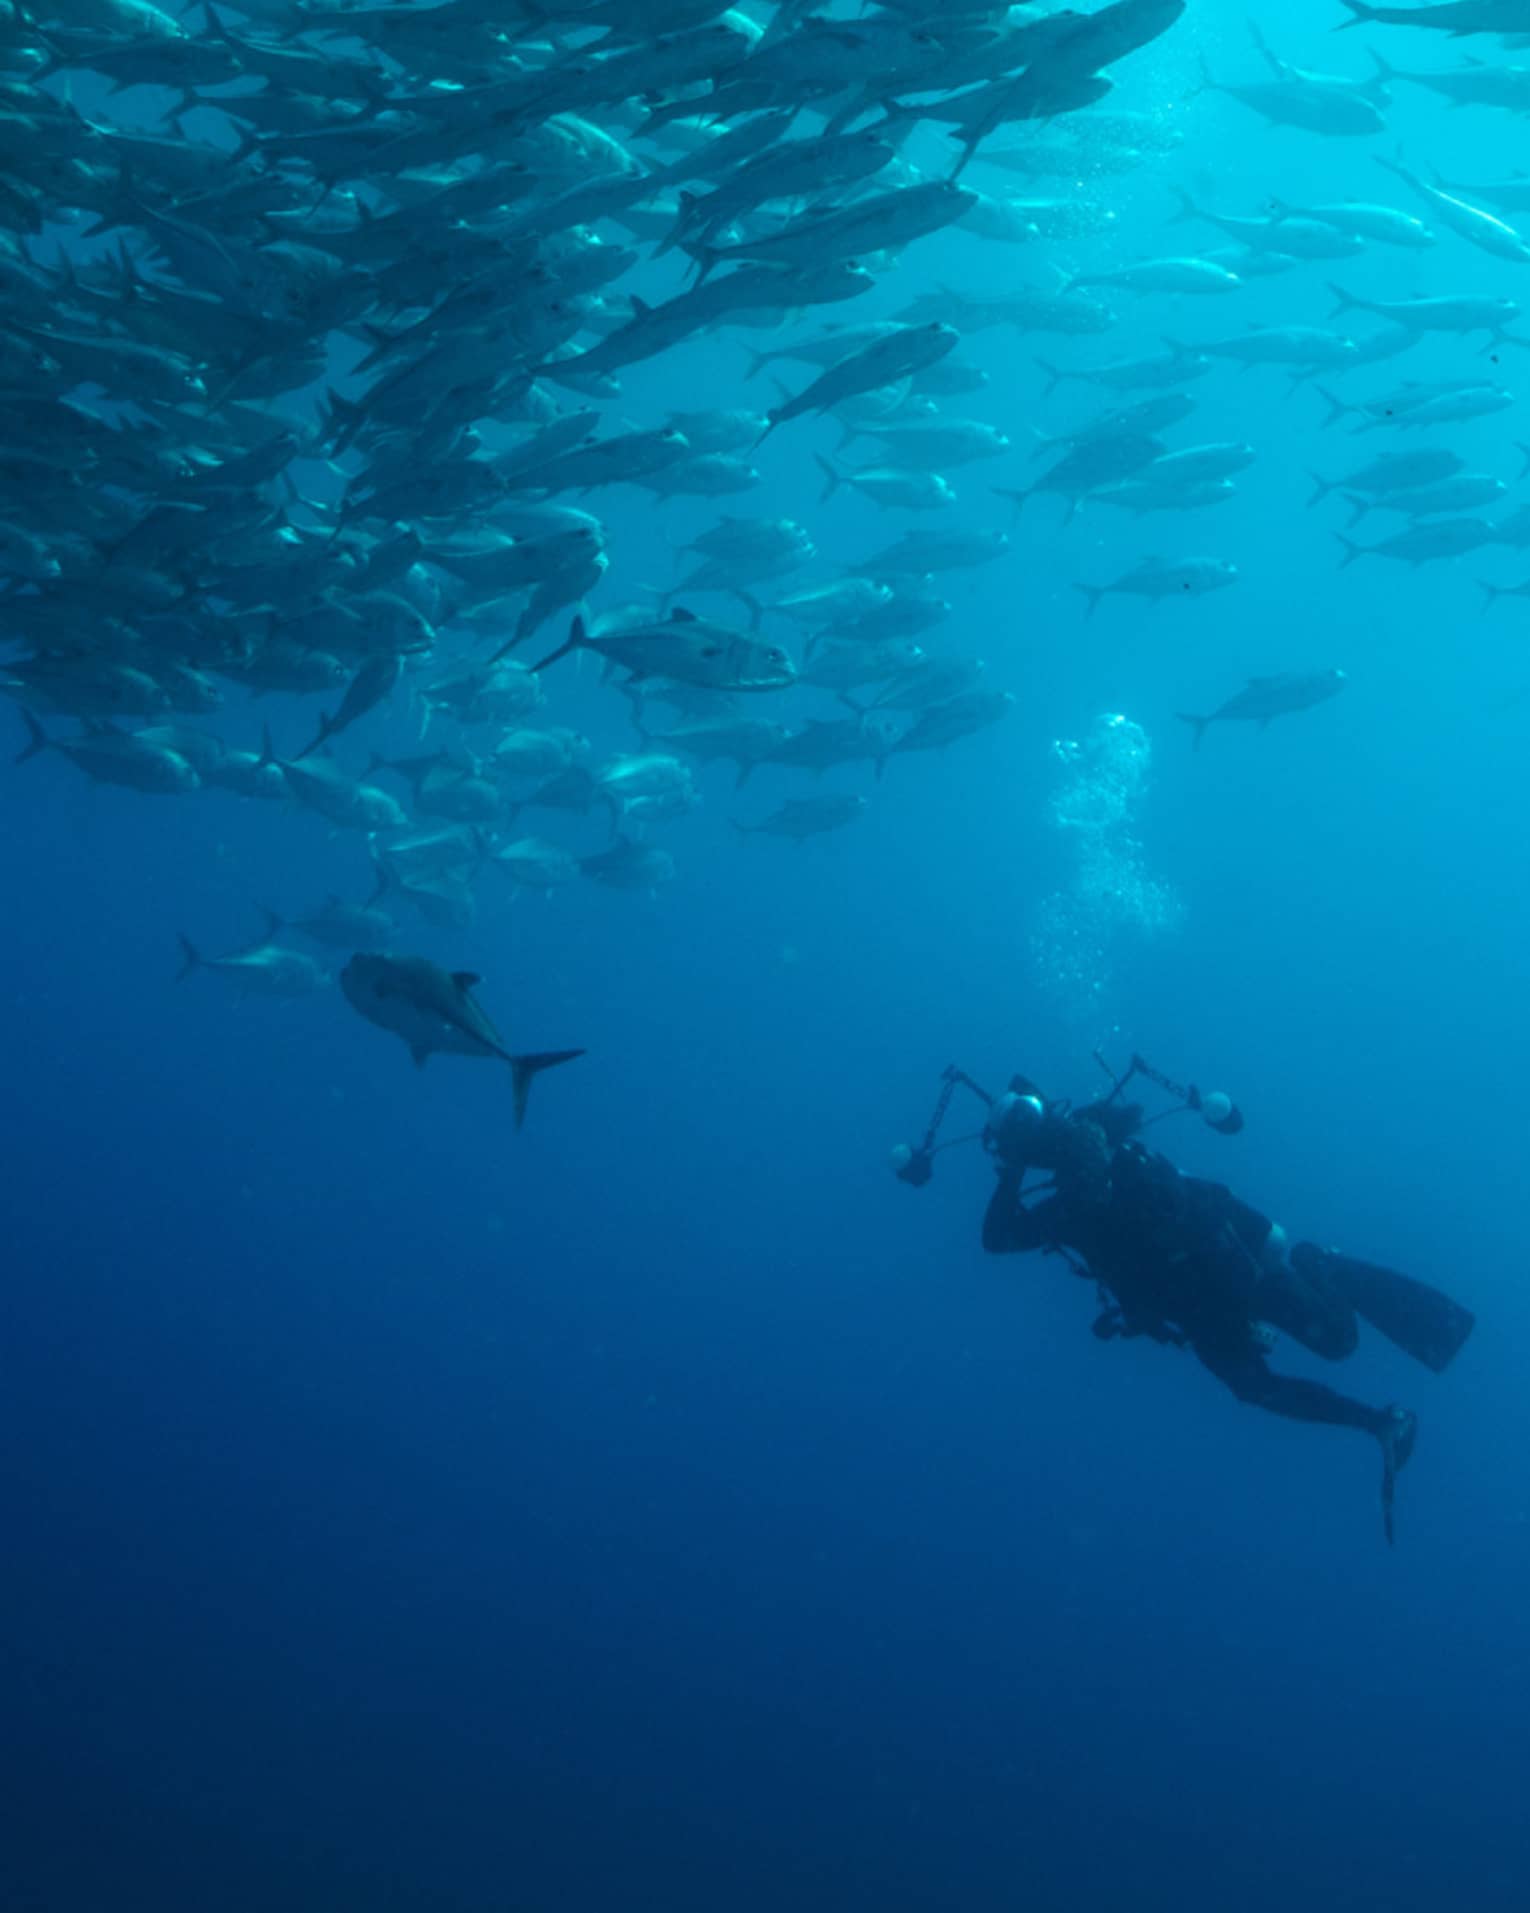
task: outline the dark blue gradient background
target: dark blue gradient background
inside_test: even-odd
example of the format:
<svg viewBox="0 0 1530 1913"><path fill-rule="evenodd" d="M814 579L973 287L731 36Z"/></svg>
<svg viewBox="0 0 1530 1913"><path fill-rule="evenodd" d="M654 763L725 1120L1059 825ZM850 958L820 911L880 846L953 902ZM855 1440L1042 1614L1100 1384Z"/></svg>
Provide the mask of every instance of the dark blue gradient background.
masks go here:
<svg viewBox="0 0 1530 1913"><path fill-rule="evenodd" d="M706 773L707 810L667 836L682 876L657 902L583 887L548 902L487 887L478 929L416 947L484 974L483 999L520 1047L586 1044L588 1059L540 1085L518 1137L498 1073L440 1060L422 1074L338 1001L242 1006L208 976L174 987L177 928L220 950L254 933L262 900L288 910L367 883L364 852L311 818L210 796L172 805L93 788L56 757L2 777L0 995L7 1093L0 1101L0 1732L8 1746L0 1900L7 1913L552 1913L552 1909L1249 1912L1508 1913L1530 1877L1530 1676L1523 1179L1527 1131L1524 623L1515 601L1480 619L1473 577L1519 578L1512 553L1409 573L1374 561L1337 572L1339 505L1307 511L1305 472L1355 455L1279 375L1216 373L1187 441L1248 436L1262 454L1235 504L1184 525L1034 505L1005 564L954 583L955 635L1019 701L1008 723L942 757L894 761L865 821L800 853L729 829L796 785ZM1089 1295L1054 1263L984 1263L976 1241L987 1176L975 1151L953 1152L922 1196L887 1176L886 1148L921 1127L942 1064L1086 1091L1097 1039L1238 1095L1250 1122L1232 1143L1189 1125L1161 1133L1187 1167L1225 1177L1288 1226L1444 1281L1482 1320L1456 1371L1436 1381L1368 1337L1345 1384L1421 1411L1394 1553L1381 1544L1372 1447L1242 1410L1185 1356L1091 1339ZM1200 4L1122 93L1183 116L1185 143L1118 186L1119 234L1059 262L1110 263L1202 242L1197 229L1164 230L1175 180L1236 211L1283 196L1393 197L1366 144L1277 134L1195 83L1201 49L1220 75L1258 70L1237 11ZM1050 747L1112 709L1144 725L1156 755L1134 828L1146 867L1183 902L1181 929L1125 944L1099 1017L1070 1020L1038 985L1028 943L1038 898L1067 877ZM1074 363L1327 311L1317 267L1217 302L1123 299L1110 340L1035 344ZM1342 700L1266 735L1218 729L1196 756L1172 713L1216 703L1252 673L1338 664L1353 680ZM1087 625L1071 588L1158 549L1234 557L1236 590L1157 613L1112 601ZM1517 164L1517 123L1400 91L1391 124L1411 153L1470 179ZM807 452L833 434L803 425L771 442L760 508L802 515L836 558L871 549L884 526L858 501L810 502ZM1028 341L990 332L971 346L995 378L977 409L1019 438L1087 414L1082 387L1044 399ZM1513 269L1446 239L1430 257L1374 253L1339 276L1375 292L1530 289ZM1329 0L1261 11L1281 49L1313 67L1362 72L1366 38L1421 68L1460 57L1415 35L1332 37ZM921 245L876 299L1045 276L1052 262L957 237ZM722 341L631 376L628 415L744 398L742 350ZM612 494L610 603L655 580L655 545L706 518ZM1477 345L1445 338L1348 380L1351 393L1481 366ZM553 712L625 748L619 700L560 665ZM1451 442L1508 480L1523 411L1460 430ZM958 477L970 518L1005 524L986 482L1020 482L1022 453ZM264 714L294 742L313 711L276 700ZM228 734L253 739L262 711L231 703Z"/></svg>

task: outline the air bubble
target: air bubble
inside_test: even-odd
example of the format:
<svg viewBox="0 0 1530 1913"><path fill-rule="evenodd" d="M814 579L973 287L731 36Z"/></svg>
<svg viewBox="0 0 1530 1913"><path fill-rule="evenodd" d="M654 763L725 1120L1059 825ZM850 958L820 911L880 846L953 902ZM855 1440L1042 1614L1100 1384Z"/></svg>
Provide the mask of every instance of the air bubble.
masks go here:
<svg viewBox="0 0 1530 1913"><path fill-rule="evenodd" d="M1087 1029L1105 1015L1118 964L1134 943L1172 933L1182 922L1183 908L1172 888L1149 872L1133 828L1148 784L1153 749L1143 728L1120 713L1099 716L1080 739L1056 740L1051 748L1059 770L1047 811L1052 826L1064 839L1072 863L1068 882L1042 900L1034 918L1030 942L1035 978L1064 1014Z"/></svg>

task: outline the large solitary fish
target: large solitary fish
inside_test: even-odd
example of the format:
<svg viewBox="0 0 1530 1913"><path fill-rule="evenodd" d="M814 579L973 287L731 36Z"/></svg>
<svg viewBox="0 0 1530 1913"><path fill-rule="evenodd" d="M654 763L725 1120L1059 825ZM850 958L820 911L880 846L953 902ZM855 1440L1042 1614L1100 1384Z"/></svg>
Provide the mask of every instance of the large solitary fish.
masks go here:
<svg viewBox="0 0 1530 1913"><path fill-rule="evenodd" d="M539 1072L584 1055L580 1049L515 1054L507 1051L494 1025L470 993L481 979L471 972L449 972L427 959L359 953L352 956L339 977L345 998L364 1018L400 1037L408 1047L417 1067L423 1067L433 1052L496 1058L511 1067L516 1127L523 1121L531 1082Z"/></svg>

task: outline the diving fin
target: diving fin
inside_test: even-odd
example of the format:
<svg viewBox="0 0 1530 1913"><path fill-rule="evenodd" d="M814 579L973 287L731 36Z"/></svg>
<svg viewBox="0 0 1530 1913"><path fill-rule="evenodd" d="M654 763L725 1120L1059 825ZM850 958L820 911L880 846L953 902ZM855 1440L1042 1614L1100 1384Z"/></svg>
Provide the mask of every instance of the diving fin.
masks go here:
<svg viewBox="0 0 1530 1913"><path fill-rule="evenodd" d="M1388 1545L1395 1545L1395 1527L1394 1518L1396 1478L1411 1457L1416 1443L1417 1431L1417 1416L1410 1411L1392 1407L1383 1411L1384 1421L1379 1435L1383 1456L1382 1504L1384 1531Z"/></svg>
<svg viewBox="0 0 1530 1913"><path fill-rule="evenodd" d="M1437 1374L1446 1371L1476 1326L1473 1314L1435 1288L1399 1272L1301 1242L1291 1252L1292 1265L1300 1273L1313 1275L1328 1283L1360 1315L1391 1342Z"/></svg>

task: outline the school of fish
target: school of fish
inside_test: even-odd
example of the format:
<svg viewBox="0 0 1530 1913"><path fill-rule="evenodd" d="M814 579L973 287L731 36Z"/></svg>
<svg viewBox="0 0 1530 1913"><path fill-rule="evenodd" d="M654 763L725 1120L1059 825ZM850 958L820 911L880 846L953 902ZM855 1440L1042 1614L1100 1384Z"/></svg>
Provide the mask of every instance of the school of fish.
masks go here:
<svg viewBox="0 0 1530 1913"><path fill-rule="evenodd" d="M1155 48L1196 28L1190 0L1114 0L1093 8L808 0L441 0L441 4L8 0L0 14L0 684L17 709L19 763L49 754L95 782L160 796L223 792L361 836L377 875L372 894L271 921L255 945L211 958L183 935L183 966L277 998L332 985L322 952L349 954L341 992L422 1061L437 1048L510 1062L520 1111L532 1073L578 1052L511 1055L469 993L478 979L394 954L411 918L465 932L482 882L546 891L581 880L650 893L677 876L663 833L702 801L770 766L804 781L773 809L729 811L740 834L804 843L862 819L895 760L943 750L1003 720L1015 704L943 594L976 569L1016 564L1081 514L1162 519L1155 556L1077 582L1079 623L1246 586L1212 529L1259 450L1217 431L1219 389L1249 370L1286 379L1311 411L1312 513L1346 504L1334 560L1447 564L1494 547L1530 552L1530 507L1450 447L1451 427L1514 412L1504 355L1530 343L1517 292L1529 259L1530 180L1456 180L1445 153L1400 153L1387 114L1400 88L1487 113L1530 115L1530 0L1379 6L1336 0L1330 71L1301 64L1253 25L1244 63L1169 86ZM1188 135L1212 137L1220 117L1333 147L1334 192L1305 204L1269 193L1253 207L1186 192L1171 163ZM1184 718L1197 748L1211 728L1314 711L1350 682L1336 662L1226 686ZM560 686L585 653L601 666L616 750L559 721ZM1424 381L1387 368L1431 335L1488 347L1459 377ZM879 547L828 553L819 521L849 495L887 518ZM799 472L797 517L750 512L764 446ZM909 279L924 242L959 233L976 242L962 283ZM595 508L612 492L643 498L650 550L613 540ZM1158 180L1162 231L1117 222L1112 182ZM1025 410L991 395L985 334L1026 360ZM689 408L641 416L629 392L661 360ZM1262 322L1260 286L1287 273L1302 285L1303 323ZM1059 387L1086 395L1066 433L1040 435L1029 412ZM1416 295L1378 296L1371 262L1399 252L1417 264ZM1416 67L1394 50L1408 27L1445 59ZM682 541L669 530L674 506L712 519ZM861 791L818 786L828 771L866 780ZM1530 590L1487 579L1487 603Z"/></svg>

